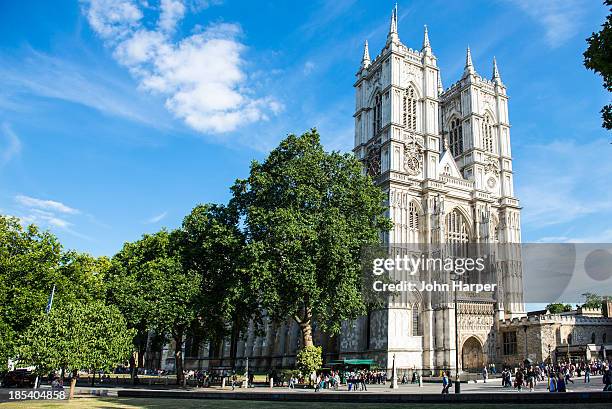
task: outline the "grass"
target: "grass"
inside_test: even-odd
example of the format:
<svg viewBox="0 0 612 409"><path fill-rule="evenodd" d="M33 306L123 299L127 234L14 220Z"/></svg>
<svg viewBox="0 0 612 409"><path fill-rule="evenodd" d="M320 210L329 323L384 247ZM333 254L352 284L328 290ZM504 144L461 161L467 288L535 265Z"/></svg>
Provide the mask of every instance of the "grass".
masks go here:
<svg viewBox="0 0 612 409"><path fill-rule="evenodd" d="M355 407L373 409L398 409L407 406L403 404L371 404L337 403L291 402L278 402L198 399L157 399L135 398L78 398L71 401L27 401L0 403L0 408L14 408L18 409L25 408L63 408L86 409L111 409L118 408L131 409L135 408L158 409L172 409L176 408L189 409L195 408L212 409L227 409L248 408L257 409L310 408L314 409L349 408ZM556 404L533 404L529 405L501 404L492 405L484 404L449 404L409 405L411 409L466 409L470 408L485 409L512 409L517 408L550 409L568 408L573 407ZM601 404L581 404L581 409L599 409L605 406Z"/></svg>

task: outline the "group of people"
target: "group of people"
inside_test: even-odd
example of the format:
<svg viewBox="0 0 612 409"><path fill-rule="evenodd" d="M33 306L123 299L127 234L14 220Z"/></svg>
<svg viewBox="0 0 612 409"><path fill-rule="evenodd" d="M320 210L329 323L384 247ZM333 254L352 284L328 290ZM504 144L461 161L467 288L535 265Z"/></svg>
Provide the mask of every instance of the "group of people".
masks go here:
<svg viewBox="0 0 612 409"><path fill-rule="evenodd" d="M386 384L387 380L387 375L386 371L360 370L354 370L343 373L343 377L347 384L349 391L355 391L359 390L363 391L367 391L367 384Z"/></svg>
<svg viewBox="0 0 612 409"><path fill-rule="evenodd" d="M505 367L501 373L502 379L502 387L507 388L514 388L519 391L528 388L532 392L536 387L538 382L546 382L547 390L551 392L566 392L569 384L574 384L574 377L582 378L584 374L584 383L589 383L591 379L591 375L603 375L604 391L612 390L612 369L610 364L602 361L594 361L592 362L582 362L578 363L564 362L553 364L540 363L539 365L526 365L513 370ZM483 371L483 378L486 370L486 367Z"/></svg>

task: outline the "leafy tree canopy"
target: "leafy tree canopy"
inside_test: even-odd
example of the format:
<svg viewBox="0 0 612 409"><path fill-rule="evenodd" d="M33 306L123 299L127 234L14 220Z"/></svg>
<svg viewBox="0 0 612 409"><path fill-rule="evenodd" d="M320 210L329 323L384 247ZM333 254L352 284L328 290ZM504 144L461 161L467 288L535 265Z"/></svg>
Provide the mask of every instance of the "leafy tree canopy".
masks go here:
<svg viewBox="0 0 612 409"><path fill-rule="evenodd" d="M134 243L126 243L123 248L113 259L113 266L109 275L109 299L119 307L126 317L130 327L138 329L143 337L150 330L173 337L175 346L175 359L177 367L177 380L180 384L183 380L182 361L182 347L183 337L193 329L202 310L201 293L201 277L198 273L185 269L181 261L181 233L177 231L170 232L163 230L157 233L143 236L141 240Z"/></svg>
<svg viewBox="0 0 612 409"><path fill-rule="evenodd" d="M391 229L391 223L385 215L384 194L362 171L360 163L351 155L324 151L317 131L313 130L300 136L290 135L275 148L263 163L253 162L248 180L238 180L233 188L234 196L233 203L243 212L247 238L247 252L252 261L254 291L258 294L265 310L273 319L281 321L288 316L293 317L301 327L304 346L312 345L312 329L313 319L324 330L330 333L337 333L343 320L364 314L365 306L362 298L360 254L365 246L379 244L380 232Z"/></svg>
<svg viewBox="0 0 612 409"><path fill-rule="evenodd" d="M546 306L546 308L550 313L554 314L558 314L564 312L568 312L572 310L572 306L570 304L556 303L551 303Z"/></svg>
<svg viewBox="0 0 612 409"><path fill-rule="evenodd" d="M200 315L200 325L203 332L199 338L219 338L227 335L229 328L227 324L231 322L235 332L243 329L251 318L257 318L257 301L249 287L250 278L249 270L245 268L247 261L244 256L245 237L239 227L239 216L236 207L210 204L196 206L185 218L180 232L182 261L185 269L200 276L202 309L206 312Z"/></svg>
<svg viewBox="0 0 612 409"><path fill-rule="evenodd" d="M97 258L71 251L65 252L56 237L47 231L42 231L34 225L22 226L17 218L0 216L0 336L3 340L0 344L0 365L4 365L14 352L18 339L17 334L22 333L30 326L34 318L45 310L51 290L55 285L54 307L65 303L101 299L105 293L104 277L110 261L105 258Z"/></svg>
<svg viewBox="0 0 612 409"><path fill-rule="evenodd" d="M72 371L82 369L101 369L108 370L113 369L115 365L122 363L128 358L132 350L132 330L127 329L125 319L116 307L106 305L101 301L95 301L84 303L74 302L65 304L52 309L48 315L43 313L38 315L33 323L23 335L23 344L19 351L19 357L21 361L36 365L39 371L44 372L65 368Z"/></svg>
<svg viewBox="0 0 612 409"><path fill-rule="evenodd" d="M588 47L584 54L584 64L586 68L594 71L602 76L604 82L604 86L608 91L612 91L612 0L605 0L604 5L610 7L610 12L602 27L601 31L594 33L587 39ZM602 108L603 127L609 130L612 129L612 104L608 104Z"/></svg>

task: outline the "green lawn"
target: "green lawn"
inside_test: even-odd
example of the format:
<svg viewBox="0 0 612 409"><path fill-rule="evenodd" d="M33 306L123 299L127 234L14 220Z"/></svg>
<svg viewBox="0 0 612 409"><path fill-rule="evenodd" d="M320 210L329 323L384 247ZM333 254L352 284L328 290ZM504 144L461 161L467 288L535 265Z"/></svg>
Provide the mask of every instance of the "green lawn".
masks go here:
<svg viewBox="0 0 612 409"><path fill-rule="evenodd" d="M548 409L571 408L572 406L545 404L522 405L508 404L487 405L465 404L431 404L419 406L412 404L408 405L402 404L358 404L350 403L338 404L334 403L286 402L245 401L229 400L181 399L151 399L129 398L78 398L71 401L25 401L5 403L0 403L0 408L50 408L105 409L123 408L172 409L178 408L185 409L197 408L212 409L263 408L261 409L302 408L324 409L337 408L354 408L354 407L374 409L396 409L408 406L412 409L467 409L471 408L484 409L510 409L519 408ZM581 404L581 409L599 409L606 406L601 404Z"/></svg>

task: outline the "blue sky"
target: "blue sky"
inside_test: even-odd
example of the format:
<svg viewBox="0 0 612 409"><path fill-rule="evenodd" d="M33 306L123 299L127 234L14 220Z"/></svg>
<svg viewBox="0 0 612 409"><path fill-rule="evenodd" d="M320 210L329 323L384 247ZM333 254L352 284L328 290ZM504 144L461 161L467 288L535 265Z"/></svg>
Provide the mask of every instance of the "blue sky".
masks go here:
<svg viewBox="0 0 612 409"><path fill-rule="evenodd" d="M227 201L233 180L247 175L251 159L261 159L283 136L317 126L328 149L350 150L353 139L353 84L366 38L373 54L383 47L393 2L351 1L258 2L246 1L117 1L0 1L0 211L37 223L57 234L67 247L102 255L113 255L124 243L165 226L173 229L196 203ZM427 0L399 2L399 36L408 47L421 48L423 25L427 24L446 88L462 74L466 45L470 45L477 72L489 77L494 54L509 92L516 190L523 206L523 241L612 241L612 147L608 133L601 128L599 110L609 99L598 77L584 69L581 62L586 38L602 24L607 10L596 0L504 0L472 1Z"/></svg>

